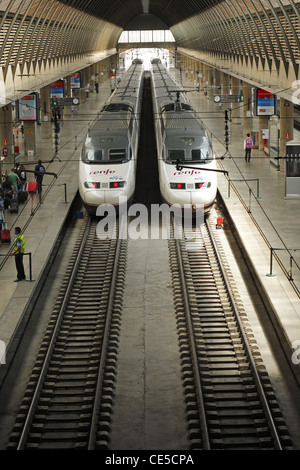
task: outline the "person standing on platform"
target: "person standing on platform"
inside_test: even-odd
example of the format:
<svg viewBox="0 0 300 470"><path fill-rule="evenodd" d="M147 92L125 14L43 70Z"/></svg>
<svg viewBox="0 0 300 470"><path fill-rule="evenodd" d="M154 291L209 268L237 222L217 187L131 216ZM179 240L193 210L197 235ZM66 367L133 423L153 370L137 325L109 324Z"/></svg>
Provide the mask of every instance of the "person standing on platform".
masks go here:
<svg viewBox="0 0 300 470"><path fill-rule="evenodd" d="M5 196L7 195L11 198L13 196L14 188L10 179L8 175L6 175L5 180L2 184L2 188L4 191Z"/></svg>
<svg viewBox="0 0 300 470"><path fill-rule="evenodd" d="M4 224L6 222L5 217L5 206L4 201L5 203L5 196L4 191L1 187L0 192L0 229L2 229L2 224Z"/></svg>
<svg viewBox="0 0 300 470"><path fill-rule="evenodd" d="M250 133L248 133L247 136L244 141L245 158L246 162L250 162L251 155L251 151L253 147L253 141L251 137L250 138Z"/></svg>
<svg viewBox="0 0 300 470"><path fill-rule="evenodd" d="M8 175L9 179L11 180L14 191L14 197L17 197L18 195L18 187L21 183L21 182L16 172L16 169L14 168L12 168L10 173Z"/></svg>
<svg viewBox="0 0 300 470"><path fill-rule="evenodd" d="M21 181L21 191L23 191L25 190L26 182L26 169L24 165L20 165L20 167L18 169L18 174Z"/></svg>
<svg viewBox="0 0 300 470"><path fill-rule="evenodd" d="M43 174L45 171L45 169L43 165L41 160L38 160L38 164L35 167L35 175L37 183L37 189L38 193L41 193L42 191Z"/></svg>
<svg viewBox="0 0 300 470"><path fill-rule="evenodd" d="M23 262L23 256L25 252L25 242L24 235L21 234L21 228L19 227L15 227L15 233L16 237L14 241L12 256L15 256L15 261L17 272L17 279L13 282L19 282L26 279L24 267Z"/></svg>

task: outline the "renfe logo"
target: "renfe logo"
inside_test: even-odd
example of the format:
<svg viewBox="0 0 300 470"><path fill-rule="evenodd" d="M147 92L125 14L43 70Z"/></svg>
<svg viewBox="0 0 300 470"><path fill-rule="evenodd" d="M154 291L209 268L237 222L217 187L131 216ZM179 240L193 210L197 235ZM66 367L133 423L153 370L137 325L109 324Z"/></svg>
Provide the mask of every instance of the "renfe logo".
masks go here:
<svg viewBox="0 0 300 470"><path fill-rule="evenodd" d="M89 173L89 175L95 175L99 174L104 175L111 174L115 173L115 170L112 170L109 169L105 170L99 170L92 172Z"/></svg>
<svg viewBox="0 0 300 470"><path fill-rule="evenodd" d="M198 170L188 170L186 171L178 171L174 172L174 176L179 175L187 175L191 176L196 174L200 174L202 172Z"/></svg>

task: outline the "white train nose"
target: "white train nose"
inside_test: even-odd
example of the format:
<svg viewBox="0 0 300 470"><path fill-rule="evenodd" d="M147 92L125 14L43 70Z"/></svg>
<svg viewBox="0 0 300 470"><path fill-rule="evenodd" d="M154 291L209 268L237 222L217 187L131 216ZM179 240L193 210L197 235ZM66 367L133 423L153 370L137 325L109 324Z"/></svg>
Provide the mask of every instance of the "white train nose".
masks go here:
<svg viewBox="0 0 300 470"><path fill-rule="evenodd" d="M119 206L120 203L124 204L124 200L127 200L127 192L125 187L124 189L120 190L95 191L91 190L89 191L85 191L83 199L86 204L90 205L97 206L101 204L109 204L115 206Z"/></svg>

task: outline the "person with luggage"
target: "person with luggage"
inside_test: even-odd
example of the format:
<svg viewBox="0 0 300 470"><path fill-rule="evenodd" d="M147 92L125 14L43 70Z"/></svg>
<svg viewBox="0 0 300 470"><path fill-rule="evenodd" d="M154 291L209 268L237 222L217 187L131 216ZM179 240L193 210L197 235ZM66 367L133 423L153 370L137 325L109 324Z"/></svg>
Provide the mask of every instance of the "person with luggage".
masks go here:
<svg viewBox="0 0 300 470"><path fill-rule="evenodd" d="M4 192L4 203L5 209L9 209L8 208L10 204L10 201L13 196L13 193L14 189L11 181L7 175L5 178L5 180L2 185L2 188Z"/></svg>
<svg viewBox="0 0 300 470"><path fill-rule="evenodd" d="M26 184L27 181L26 170L25 166L22 163L19 168L19 177L21 181L22 190L24 190L24 188Z"/></svg>
<svg viewBox="0 0 300 470"><path fill-rule="evenodd" d="M13 193L12 197L9 201L10 211L12 213L18 213L19 208L18 195L18 185L20 184L20 180L16 172L16 168L12 168L11 172L8 175L8 176L12 183L13 189Z"/></svg>
<svg viewBox="0 0 300 470"><path fill-rule="evenodd" d="M16 237L14 241L12 256L15 256L15 261L17 272L17 279L13 282L19 282L26 279L24 267L23 262L23 258L25 251L25 240L24 236L21 232L21 228L19 227L15 227L15 233Z"/></svg>
<svg viewBox="0 0 300 470"><path fill-rule="evenodd" d="M2 188L4 191L5 195L9 195L12 196L13 194L14 189L11 181L8 175L6 175L4 182L2 184Z"/></svg>
<svg viewBox="0 0 300 470"><path fill-rule="evenodd" d="M38 164L35 167L35 175L37 183L37 189L38 193L41 193L42 191L43 174L45 171L45 169L43 165L41 160L38 160Z"/></svg>
<svg viewBox="0 0 300 470"><path fill-rule="evenodd" d="M19 203L23 203L27 200L28 196L28 192L26 189L27 180L26 179L26 170L24 165L22 165L18 167L18 175L21 182L21 183L19 186L18 199Z"/></svg>
<svg viewBox="0 0 300 470"><path fill-rule="evenodd" d="M11 180L14 191L14 197L17 197L18 193L18 186L19 184L20 186L21 182L15 168L12 168L10 173L8 175L9 179Z"/></svg>
<svg viewBox="0 0 300 470"><path fill-rule="evenodd" d="M251 137L250 138L250 133L247 133L247 136L244 141L245 158L246 162L250 162L251 155L251 151L253 147L253 141Z"/></svg>
<svg viewBox="0 0 300 470"><path fill-rule="evenodd" d="M2 230L2 225L6 223L5 216L5 197L4 190L0 188L0 230Z"/></svg>

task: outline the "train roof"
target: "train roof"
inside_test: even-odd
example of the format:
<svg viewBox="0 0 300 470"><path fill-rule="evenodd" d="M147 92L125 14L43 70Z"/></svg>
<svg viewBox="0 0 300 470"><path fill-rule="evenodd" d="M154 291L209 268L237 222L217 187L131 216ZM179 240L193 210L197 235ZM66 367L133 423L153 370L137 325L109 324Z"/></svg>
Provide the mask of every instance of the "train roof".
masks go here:
<svg viewBox="0 0 300 470"><path fill-rule="evenodd" d="M207 132L201 123L196 117L191 114L190 117L184 115L175 114L171 116L168 116L166 120L164 120L164 124L165 130L173 130L171 129L177 130L177 134L178 133L178 129L183 130L187 130L191 132L193 131L197 131L197 133L201 132L204 134Z"/></svg>
<svg viewBox="0 0 300 470"><path fill-rule="evenodd" d="M119 130L123 129L128 130L129 120L128 116L126 115L117 115L109 113L102 113L100 119L94 122L92 126L89 131L90 135L92 135L92 133L96 133L100 130L110 130L114 129Z"/></svg>

